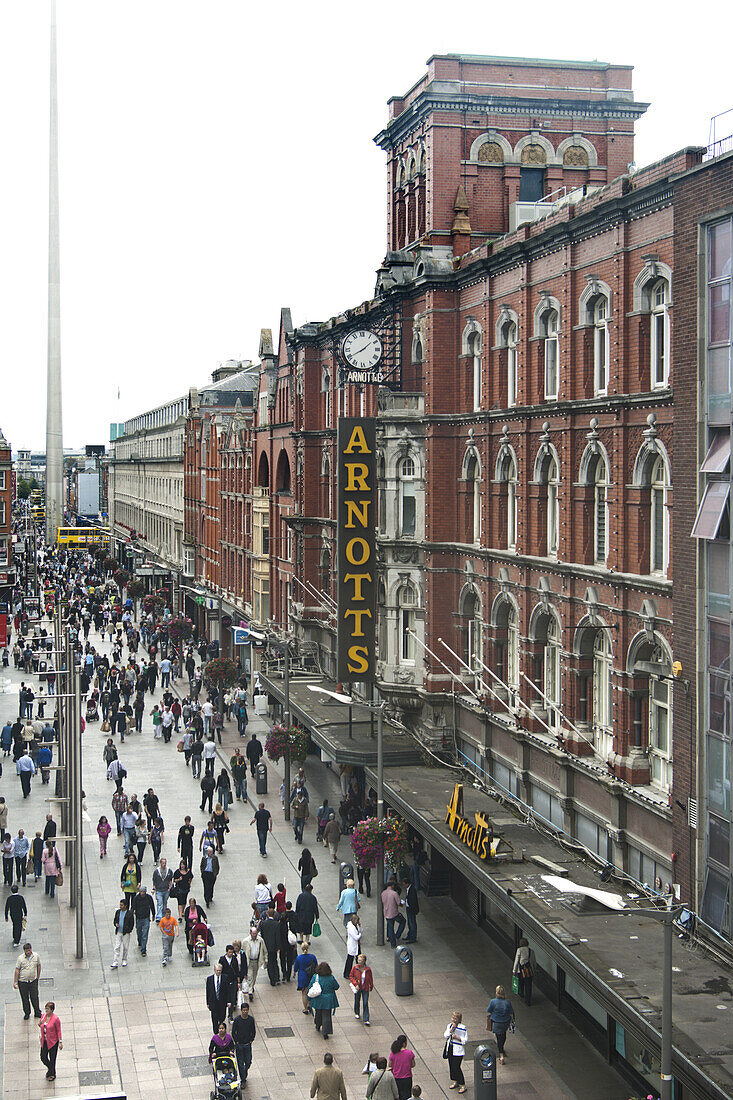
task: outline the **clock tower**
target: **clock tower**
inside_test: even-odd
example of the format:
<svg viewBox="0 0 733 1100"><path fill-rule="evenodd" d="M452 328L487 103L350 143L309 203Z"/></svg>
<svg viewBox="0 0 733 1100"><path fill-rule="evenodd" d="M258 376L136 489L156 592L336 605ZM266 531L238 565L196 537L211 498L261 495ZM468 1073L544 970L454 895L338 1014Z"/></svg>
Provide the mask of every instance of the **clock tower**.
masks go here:
<svg viewBox="0 0 733 1100"><path fill-rule="evenodd" d="M546 212L549 206L535 204L600 187L626 172L634 157L634 125L648 104L634 102L631 67L597 62L579 62L464 55L437 55L430 58L425 75L405 95L389 100L389 123L374 139L388 157L388 252L395 252L421 245L438 246L457 256Z"/></svg>

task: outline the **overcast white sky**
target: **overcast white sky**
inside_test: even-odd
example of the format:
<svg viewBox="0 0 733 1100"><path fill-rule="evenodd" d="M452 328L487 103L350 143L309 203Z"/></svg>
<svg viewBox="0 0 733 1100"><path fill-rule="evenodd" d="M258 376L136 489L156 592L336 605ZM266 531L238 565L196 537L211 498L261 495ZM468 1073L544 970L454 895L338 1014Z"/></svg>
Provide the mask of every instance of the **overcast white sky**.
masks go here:
<svg viewBox="0 0 733 1100"><path fill-rule="evenodd" d="M503 5L465 0L459 7L449 2L293 3L288 0L257 4L236 0L58 0L61 209L62 351L65 446L108 441L108 423L129 417L205 382L219 360L256 357L261 327L277 329L280 306L291 306L294 324L326 318L369 297L385 247L386 209L383 154L371 140L386 121L386 100L415 83L432 53L455 52L610 61L635 65L635 97L653 104L637 130L636 161L641 166L689 143L707 144L710 116L732 106L729 4L702 3L694 10L632 2L557 7L535 0ZM48 83L48 0L0 0L0 427L14 447L45 447Z"/></svg>

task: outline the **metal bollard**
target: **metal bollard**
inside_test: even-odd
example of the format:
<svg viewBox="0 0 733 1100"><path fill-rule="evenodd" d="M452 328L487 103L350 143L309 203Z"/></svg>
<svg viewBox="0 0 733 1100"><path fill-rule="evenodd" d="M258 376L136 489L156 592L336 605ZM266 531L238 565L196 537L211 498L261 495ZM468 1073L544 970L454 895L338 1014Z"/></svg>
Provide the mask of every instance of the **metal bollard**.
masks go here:
<svg viewBox="0 0 733 1100"><path fill-rule="evenodd" d="M491 1047L485 1044L479 1044L474 1053L474 1090L475 1100L496 1100L497 1095L496 1062L494 1051Z"/></svg>
<svg viewBox="0 0 733 1100"><path fill-rule="evenodd" d="M264 763L257 764L256 773L256 794L267 794L267 769Z"/></svg>
<svg viewBox="0 0 733 1100"><path fill-rule="evenodd" d="M354 866L350 863L342 862L339 869L339 895L346 887L346 883L349 879L354 880L356 878Z"/></svg>
<svg viewBox="0 0 733 1100"><path fill-rule="evenodd" d="M399 946L394 953L394 967L395 995L400 996L408 996L414 993L413 973L413 954L410 948L406 946Z"/></svg>

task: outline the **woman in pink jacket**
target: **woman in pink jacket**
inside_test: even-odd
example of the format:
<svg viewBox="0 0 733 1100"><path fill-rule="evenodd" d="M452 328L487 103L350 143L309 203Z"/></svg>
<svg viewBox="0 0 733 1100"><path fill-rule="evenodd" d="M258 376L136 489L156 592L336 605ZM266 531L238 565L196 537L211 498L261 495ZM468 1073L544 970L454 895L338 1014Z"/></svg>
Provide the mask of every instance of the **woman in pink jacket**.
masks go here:
<svg viewBox="0 0 733 1100"><path fill-rule="evenodd" d="M56 1060L58 1051L64 1047L61 1038L61 1026L59 1018L55 1013L55 1002L47 1002L45 1006L45 1010L38 1023L40 1030L41 1047L40 1054L41 1060L47 1067L46 1077L50 1082L56 1079Z"/></svg>
<svg viewBox="0 0 733 1100"><path fill-rule="evenodd" d="M42 862L45 875L45 893L54 899L55 894L56 878L62 867L61 861L53 841L48 840L42 854Z"/></svg>

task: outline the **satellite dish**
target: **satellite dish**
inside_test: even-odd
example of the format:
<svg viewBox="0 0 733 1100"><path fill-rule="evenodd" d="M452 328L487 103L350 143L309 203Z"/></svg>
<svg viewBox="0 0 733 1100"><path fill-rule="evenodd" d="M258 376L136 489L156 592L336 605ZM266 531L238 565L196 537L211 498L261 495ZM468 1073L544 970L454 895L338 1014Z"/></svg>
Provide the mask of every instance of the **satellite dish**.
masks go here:
<svg viewBox="0 0 733 1100"><path fill-rule="evenodd" d="M605 891L579 885L567 879L552 875L541 875L542 879L561 893L568 894L572 893L594 899L609 909L616 911L622 911L628 908L627 903L621 895Z"/></svg>

